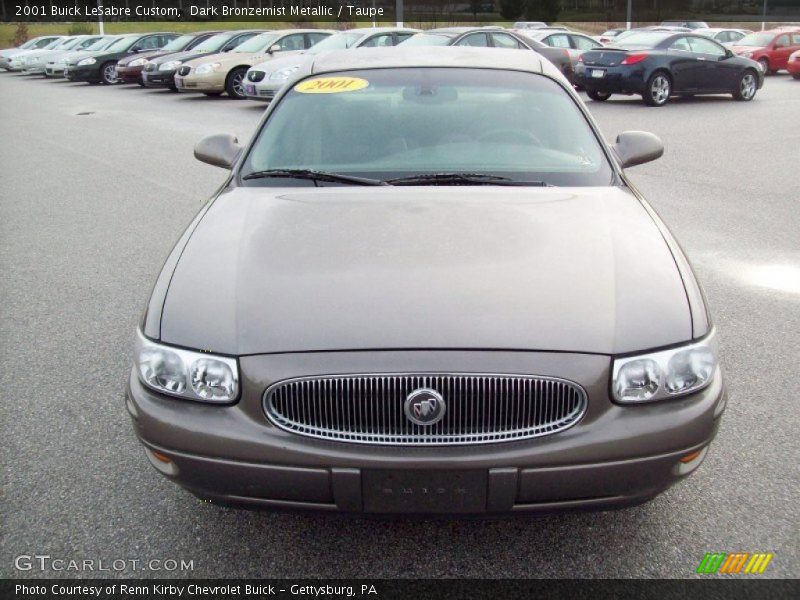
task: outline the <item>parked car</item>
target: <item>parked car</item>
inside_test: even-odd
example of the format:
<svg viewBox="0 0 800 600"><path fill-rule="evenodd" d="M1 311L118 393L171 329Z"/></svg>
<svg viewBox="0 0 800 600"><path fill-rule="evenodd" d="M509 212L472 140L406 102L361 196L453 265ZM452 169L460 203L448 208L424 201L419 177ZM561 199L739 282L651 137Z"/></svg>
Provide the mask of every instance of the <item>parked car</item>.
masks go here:
<svg viewBox="0 0 800 600"><path fill-rule="evenodd" d="M779 70L787 68L788 58L792 53L800 48L800 28L793 30L782 29L769 30L750 34L737 41L731 48L735 54L757 61L766 74L773 74Z"/></svg>
<svg viewBox="0 0 800 600"><path fill-rule="evenodd" d="M787 71L792 75L794 79L800 80L800 50L799 50L791 54L787 62Z"/></svg>
<svg viewBox="0 0 800 600"><path fill-rule="evenodd" d="M140 53L122 58L117 62L116 69L117 80L121 83L137 83L144 87L142 76L144 67L149 61L167 54L171 54L176 52L189 51L214 35L221 31L208 31L185 34L175 38L160 49Z"/></svg>
<svg viewBox="0 0 800 600"><path fill-rule="evenodd" d="M306 51L289 56L276 58L253 66L247 72L244 83L245 96L249 99L269 102L293 73L311 56L328 51L372 47L394 46L404 41L420 30L410 28L370 27L368 28L357 28L338 32L320 41Z"/></svg>
<svg viewBox="0 0 800 600"><path fill-rule="evenodd" d="M202 208L165 263L137 332L134 364L128 381L127 407L150 464L165 476L206 500L255 506L373 513L518 514L566 509L619 507L647 501L703 464L727 402L713 329L700 287L677 241L629 180L624 169L660 157L664 145L652 133L624 132L609 146L588 111L555 67L533 52L401 46L317 54L294 74L269 108L244 149L229 134L208 137L194 148L197 159L232 170L219 192Z"/></svg>
<svg viewBox="0 0 800 600"><path fill-rule="evenodd" d="M604 47L603 44L586 35L580 33L569 31L536 30L529 33L527 37L540 41L548 46L561 49L566 50L574 63L583 52Z"/></svg>
<svg viewBox="0 0 800 600"><path fill-rule="evenodd" d="M61 55L90 46L98 40L101 36L91 35L79 35L66 38L57 45L49 49L34 50L25 54L22 61L22 73L30 75L39 74L46 75L45 70L46 65L53 57Z"/></svg>
<svg viewBox="0 0 800 600"><path fill-rule="evenodd" d="M573 85L575 85L574 76L573 60L569 50L565 48L559 48L550 46L539 40L527 36L528 31L522 30L511 30L515 33L533 50L550 61Z"/></svg>
<svg viewBox="0 0 800 600"><path fill-rule="evenodd" d="M186 61L179 68L174 78L175 87L181 92L202 93L208 96L218 96L225 92L231 99L245 99L243 80L248 69L255 64L289 53L295 53L311 47L318 42L333 33L333 31L313 29L286 29L261 33L226 53L220 53Z"/></svg>
<svg viewBox="0 0 800 600"><path fill-rule="evenodd" d="M706 29L698 29L694 30L694 33L706 36L724 45L730 45L740 40L747 35L752 33L752 31L744 29L714 28L708 28Z"/></svg>
<svg viewBox="0 0 800 600"><path fill-rule="evenodd" d="M83 81L93 84L112 84L117 83L116 72L116 65L117 61L127 56L161 48L179 35L175 33L161 32L157 33L135 34L121 36L116 42L104 50L92 52L90 56L71 60L65 67L65 77L72 81Z"/></svg>
<svg viewBox="0 0 800 600"><path fill-rule="evenodd" d="M55 38L48 44L41 48L34 49L32 48L23 50L15 53L9 59L7 70L14 72L21 72L25 64L25 59L28 54L51 50L57 47L69 39L67 36L59 36Z"/></svg>
<svg viewBox="0 0 800 600"><path fill-rule="evenodd" d="M700 21L678 21L668 20L661 22L660 26L677 27L686 28L691 30L704 29L708 29L709 27L708 23Z"/></svg>
<svg viewBox="0 0 800 600"><path fill-rule="evenodd" d="M142 81L145 87L152 88L166 88L178 92L173 79L179 66L188 60L205 57L214 54L228 52L255 36L265 32L262 28L257 30L241 30L221 32L209 38L190 50L181 52L176 52L149 59L142 73Z"/></svg>
<svg viewBox="0 0 800 600"><path fill-rule="evenodd" d="M94 42L87 46L80 44L75 49L62 52L56 53L48 57L45 66L45 77L63 77L65 67L71 59L79 59L84 56L87 56L87 53L105 49L118 40L122 36L94 36Z"/></svg>
<svg viewBox="0 0 800 600"><path fill-rule="evenodd" d="M582 55L575 67L575 77L585 89L590 98L596 101L605 101L613 94L641 94L645 103L651 106L664 106L672 95L687 95L731 93L736 100L751 101L763 84L764 74L754 61L734 55L729 49L706 37L694 34L657 32L647 31L628 36L622 42L598 51L588 51Z"/></svg>
<svg viewBox="0 0 800 600"><path fill-rule="evenodd" d="M512 29L537 29L544 28L548 27L547 23L538 21L518 21L513 24Z"/></svg>
<svg viewBox="0 0 800 600"><path fill-rule="evenodd" d="M627 30L624 28L615 28L606 31L596 38L599 42L605 45L613 41L619 34L620 34Z"/></svg>
<svg viewBox="0 0 800 600"><path fill-rule="evenodd" d="M32 50L41 49L58 40L62 36L39 36L29 40L18 47L0 50L0 68L7 70L11 70L10 63L11 58L19 54Z"/></svg>

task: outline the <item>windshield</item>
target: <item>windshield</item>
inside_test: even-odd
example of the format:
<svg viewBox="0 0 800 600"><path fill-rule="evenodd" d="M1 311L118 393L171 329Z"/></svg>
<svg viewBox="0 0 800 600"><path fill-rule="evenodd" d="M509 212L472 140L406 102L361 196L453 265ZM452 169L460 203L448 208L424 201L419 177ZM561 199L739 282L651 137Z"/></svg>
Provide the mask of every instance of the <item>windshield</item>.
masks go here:
<svg viewBox="0 0 800 600"><path fill-rule="evenodd" d="M49 50L54 49L58 47L62 44L64 40L60 38L55 40L54 40L42 48L43 49Z"/></svg>
<svg viewBox="0 0 800 600"><path fill-rule="evenodd" d="M774 37L774 34L768 33L754 33L747 35L736 42L737 46L764 47L769 45Z"/></svg>
<svg viewBox="0 0 800 600"><path fill-rule="evenodd" d="M421 33L412 36L400 44L398 45L409 46L444 46L448 45L452 38L450 35L429 33Z"/></svg>
<svg viewBox="0 0 800 600"><path fill-rule="evenodd" d="M83 50L90 49L103 39L98 37L91 37L83 40L74 48L77 50Z"/></svg>
<svg viewBox="0 0 800 600"><path fill-rule="evenodd" d="M183 35L173 40L164 46L161 50L161 52L173 52L182 50L188 44L197 36L193 35Z"/></svg>
<svg viewBox="0 0 800 600"><path fill-rule="evenodd" d="M113 52L124 51L134 44L137 38L131 37L122 37L110 45L106 48L108 51Z"/></svg>
<svg viewBox="0 0 800 600"><path fill-rule="evenodd" d="M50 37L48 38L44 38L36 41L33 47L37 49L47 49L59 41L59 38L54 38Z"/></svg>
<svg viewBox="0 0 800 600"><path fill-rule="evenodd" d="M53 47L54 50L67 50L72 48L76 46L81 39L75 38L70 39L62 40L60 43Z"/></svg>
<svg viewBox="0 0 800 600"><path fill-rule="evenodd" d="M240 53L254 53L263 51L271 46L279 36L275 34L270 33L266 34L260 34L235 47L231 52Z"/></svg>
<svg viewBox="0 0 800 600"><path fill-rule="evenodd" d="M457 173L508 178L514 181L543 182L554 185L609 185L613 172L594 133L574 101L557 83L540 75L515 71L455 68L400 68L349 71L305 79L293 87L280 101L261 130L241 170L241 176L272 169L306 169L383 180L428 174ZM244 179L243 185L315 185L314 181L280 178ZM342 91L342 84L353 89Z"/></svg>
<svg viewBox="0 0 800 600"><path fill-rule="evenodd" d="M107 49L109 47L121 38L117 37L106 37L99 40L86 50L93 50L91 51Z"/></svg>
<svg viewBox="0 0 800 600"><path fill-rule="evenodd" d="M228 33L218 34L209 38L198 45L192 50L199 53L202 52L217 52L223 45L234 37L239 32L232 32Z"/></svg>
<svg viewBox="0 0 800 600"><path fill-rule="evenodd" d="M346 49L351 48L364 34L352 32L342 33L334 34L322 40L310 48L308 52L311 54L315 54L326 51Z"/></svg>
<svg viewBox="0 0 800 600"><path fill-rule="evenodd" d="M623 42L615 45L625 48L654 48L663 41L674 35L674 33L652 32L640 32L631 34L625 36ZM615 38L615 43L622 38L621 34Z"/></svg>

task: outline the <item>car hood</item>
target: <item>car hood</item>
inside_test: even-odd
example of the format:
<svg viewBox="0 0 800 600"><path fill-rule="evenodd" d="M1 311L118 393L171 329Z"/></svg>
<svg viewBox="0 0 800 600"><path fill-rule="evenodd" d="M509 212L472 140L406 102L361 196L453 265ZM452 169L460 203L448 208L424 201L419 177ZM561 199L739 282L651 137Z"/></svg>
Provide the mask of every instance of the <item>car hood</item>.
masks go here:
<svg viewBox="0 0 800 600"><path fill-rule="evenodd" d="M184 61L209 56L213 53L196 51L194 50L190 50L186 51L181 51L169 53L164 53L152 58L151 62L158 64L175 60L180 60Z"/></svg>
<svg viewBox="0 0 800 600"><path fill-rule="evenodd" d="M294 51L290 53L283 53L281 57L259 62L252 67L253 70L260 70L269 73L275 72L286 68L290 68L304 64L312 56L306 51Z"/></svg>
<svg viewBox="0 0 800 600"><path fill-rule="evenodd" d="M690 312L683 283L660 228L634 195L620 188L507 188L481 187L416 187L232 188L220 194L197 224L172 275L161 315L161 339L166 343L235 355L297 351L371 349L530 349L611 354L647 349L687 341L692 335Z"/></svg>
<svg viewBox="0 0 800 600"><path fill-rule="evenodd" d="M734 53L739 54L746 52L753 52L762 51L767 47L749 46L738 46L734 44L730 45L729 47Z"/></svg>
<svg viewBox="0 0 800 600"><path fill-rule="evenodd" d="M119 66L127 66L131 62L135 60L143 58L146 59L150 59L154 55L159 54L159 50L154 50L149 52L144 52L134 53L130 55L124 57L119 60L118 63Z"/></svg>

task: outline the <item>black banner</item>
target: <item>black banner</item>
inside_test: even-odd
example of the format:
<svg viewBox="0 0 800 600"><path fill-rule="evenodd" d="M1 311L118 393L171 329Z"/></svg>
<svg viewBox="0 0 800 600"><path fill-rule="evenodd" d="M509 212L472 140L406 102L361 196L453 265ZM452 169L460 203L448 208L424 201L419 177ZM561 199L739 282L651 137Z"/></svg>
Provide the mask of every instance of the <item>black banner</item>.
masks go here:
<svg viewBox="0 0 800 600"><path fill-rule="evenodd" d="M448 579L426 580L195 580L122 580L103 579L87 580L66 579L56 580L4 580L0 582L0 596L6 600L83 600L92 598L106 600L150 600L171 599L252 600L303 598L354 598L359 600L458 599L462 598L496 600L566 598L573 600L631 599L682 600L693 598L735 600L754 600L764 598L780 599L798 597L800 586L796 580L764 580L744 577L733 579L658 580L464 580Z"/></svg>
<svg viewBox="0 0 800 600"><path fill-rule="evenodd" d="M800 0L0 0L0 22L65 22L96 21L101 18L105 21L243 21L297 23L304 22L364 22L393 23L397 21L428 23L504 22L521 20L555 22L625 22L630 17L633 22L659 22L665 20L693 20L711 22L800 22Z"/></svg>

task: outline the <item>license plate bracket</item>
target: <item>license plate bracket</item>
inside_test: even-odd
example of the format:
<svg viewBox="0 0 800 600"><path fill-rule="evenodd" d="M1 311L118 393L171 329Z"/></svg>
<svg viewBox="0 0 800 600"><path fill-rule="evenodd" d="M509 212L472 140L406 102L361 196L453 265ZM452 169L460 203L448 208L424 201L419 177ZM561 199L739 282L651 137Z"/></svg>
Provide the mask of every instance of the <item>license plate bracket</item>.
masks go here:
<svg viewBox="0 0 800 600"><path fill-rule="evenodd" d="M593 69L591 74L592 78L603 78L605 75L605 71L601 69Z"/></svg>
<svg viewBox="0 0 800 600"><path fill-rule="evenodd" d="M461 471L391 470L362 470L362 485L363 507L365 512L382 513L443 513L448 514L485 512L486 508L488 480L488 471L465 470Z"/></svg>

